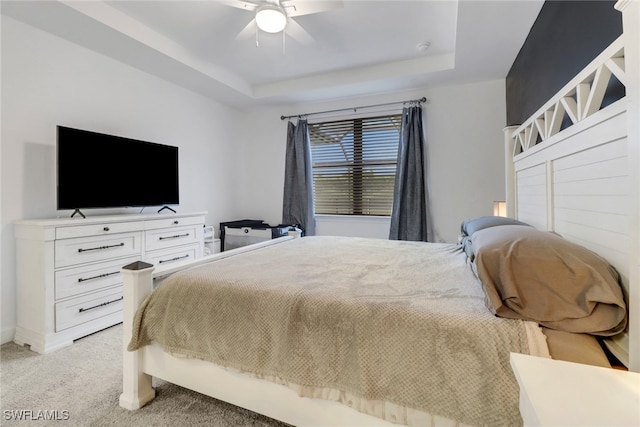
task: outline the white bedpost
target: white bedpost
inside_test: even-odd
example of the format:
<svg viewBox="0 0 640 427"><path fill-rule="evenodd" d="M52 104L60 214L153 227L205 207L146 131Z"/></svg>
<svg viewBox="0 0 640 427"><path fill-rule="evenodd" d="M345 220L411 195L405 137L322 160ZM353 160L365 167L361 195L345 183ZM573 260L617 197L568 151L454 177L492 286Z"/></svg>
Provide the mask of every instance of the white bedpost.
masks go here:
<svg viewBox="0 0 640 427"><path fill-rule="evenodd" d="M516 182L515 176L514 157L516 142L512 135L519 126L508 126L503 129L504 134L505 162L505 187L506 215L510 218L516 218L516 192L515 188Z"/></svg>
<svg viewBox="0 0 640 427"><path fill-rule="evenodd" d="M629 369L640 373L640 0L619 0L615 5L616 9L622 12L625 58L626 90L628 131L627 135L630 178L631 230L629 297L629 357Z"/></svg>
<svg viewBox="0 0 640 427"><path fill-rule="evenodd" d="M152 273L154 269L152 265L139 260L122 268L123 279L123 391L119 400L120 407L131 410L139 409L155 397L155 392L151 384L151 377L142 371L142 350L130 352L126 349L132 336L133 320L137 309L144 299L153 289L153 282Z"/></svg>

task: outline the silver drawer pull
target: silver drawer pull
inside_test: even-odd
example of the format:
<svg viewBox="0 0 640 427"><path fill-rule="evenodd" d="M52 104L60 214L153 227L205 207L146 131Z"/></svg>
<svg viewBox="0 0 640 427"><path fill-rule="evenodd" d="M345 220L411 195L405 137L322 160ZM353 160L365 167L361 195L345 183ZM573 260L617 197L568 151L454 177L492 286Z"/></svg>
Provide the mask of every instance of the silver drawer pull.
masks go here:
<svg viewBox="0 0 640 427"><path fill-rule="evenodd" d="M186 234L176 235L164 237L159 237L159 240L173 239L183 237L187 237L191 234L187 233Z"/></svg>
<svg viewBox="0 0 640 427"><path fill-rule="evenodd" d="M115 247L120 247L126 245L123 243L118 244L91 248L86 249L80 248L78 250L79 253L88 251L99 250L107 249Z"/></svg>
<svg viewBox="0 0 640 427"><path fill-rule="evenodd" d="M117 302L123 300L123 297L121 297L115 300L102 303L92 307L86 308L80 308L79 310L80 314L82 312L84 312L101 307Z"/></svg>
<svg viewBox="0 0 640 427"><path fill-rule="evenodd" d="M173 259L164 260L160 260L159 263L163 263L175 261L186 258L189 258L189 256L188 254L183 256L172 258Z"/></svg>
<svg viewBox="0 0 640 427"><path fill-rule="evenodd" d="M102 278L117 274L120 272L118 271L114 272L106 273L90 277L86 278L78 278L77 282L81 283L85 281L93 280L95 279Z"/></svg>

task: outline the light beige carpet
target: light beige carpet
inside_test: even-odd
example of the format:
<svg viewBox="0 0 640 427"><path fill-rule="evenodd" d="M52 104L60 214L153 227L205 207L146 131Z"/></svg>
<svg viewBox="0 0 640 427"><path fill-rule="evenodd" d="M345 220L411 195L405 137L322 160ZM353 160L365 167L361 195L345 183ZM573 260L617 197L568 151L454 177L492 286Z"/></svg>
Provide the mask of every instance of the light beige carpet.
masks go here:
<svg viewBox="0 0 640 427"><path fill-rule="evenodd" d="M1 406L0 426L34 425L79 426L242 426L281 427L285 424L163 381L154 379L157 396L151 403L137 411L128 411L118 406L122 377L122 326L118 325L76 341L73 345L43 356L11 342L0 347L0 368ZM61 419L68 416L68 420L48 421L39 418L53 415ZM20 414L33 420L29 421L13 419Z"/></svg>

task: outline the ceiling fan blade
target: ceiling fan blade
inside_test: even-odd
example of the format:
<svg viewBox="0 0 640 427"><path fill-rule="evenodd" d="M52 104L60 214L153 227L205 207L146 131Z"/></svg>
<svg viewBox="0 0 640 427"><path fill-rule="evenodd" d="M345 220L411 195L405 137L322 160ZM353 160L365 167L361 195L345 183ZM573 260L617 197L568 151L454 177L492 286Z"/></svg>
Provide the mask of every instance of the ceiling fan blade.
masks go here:
<svg viewBox="0 0 640 427"><path fill-rule="evenodd" d="M216 0L216 2L222 4L236 8L253 12L255 12L260 5L259 3L255 3L247 1L239 0Z"/></svg>
<svg viewBox="0 0 640 427"><path fill-rule="evenodd" d="M314 43L315 41L311 35L301 26L293 19L289 18L285 30L287 35L291 36L295 40L300 43L304 45L308 45Z"/></svg>
<svg viewBox="0 0 640 427"><path fill-rule="evenodd" d="M288 17L292 17L312 14L322 12L338 9L343 7L343 1L339 0L282 0L279 5L285 10Z"/></svg>
<svg viewBox="0 0 640 427"><path fill-rule="evenodd" d="M255 35L257 28L256 21L254 17L240 32L236 37L237 40L246 39L250 37Z"/></svg>

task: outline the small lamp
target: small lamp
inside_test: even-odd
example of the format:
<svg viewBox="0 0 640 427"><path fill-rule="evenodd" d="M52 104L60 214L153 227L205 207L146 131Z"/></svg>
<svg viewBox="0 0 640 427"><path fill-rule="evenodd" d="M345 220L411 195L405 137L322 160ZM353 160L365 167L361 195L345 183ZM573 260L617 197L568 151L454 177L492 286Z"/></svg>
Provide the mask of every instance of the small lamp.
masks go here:
<svg viewBox="0 0 640 427"><path fill-rule="evenodd" d="M504 201L494 201L493 204L493 215L496 216L506 217L507 216L506 211L506 202Z"/></svg>

